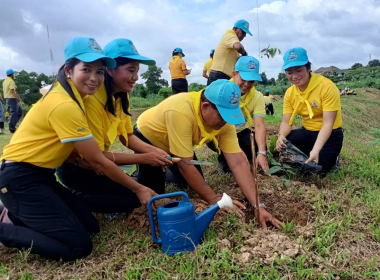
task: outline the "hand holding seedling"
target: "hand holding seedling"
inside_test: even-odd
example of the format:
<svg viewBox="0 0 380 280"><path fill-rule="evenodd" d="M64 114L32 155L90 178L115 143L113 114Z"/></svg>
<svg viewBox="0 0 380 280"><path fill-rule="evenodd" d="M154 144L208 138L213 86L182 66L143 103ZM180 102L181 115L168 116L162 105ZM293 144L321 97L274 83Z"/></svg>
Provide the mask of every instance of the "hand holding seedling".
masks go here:
<svg viewBox="0 0 380 280"><path fill-rule="evenodd" d="M263 170L265 172L270 169L269 168L268 162L266 156L262 155L264 154L260 154L257 156L256 163L256 169L259 165Z"/></svg>
<svg viewBox="0 0 380 280"><path fill-rule="evenodd" d="M310 163L312 161L316 162L318 165L319 159L319 152L317 152L313 150L310 152L310 156L309 159L304 163Z"/></svg>
<svg viewBox="0 0 380 280"><path fill-rule="evenodd" d="M276 150L279 151L284 147L285 148L287 147L286 144L285 145L283 141L287 139L286 138L283 134L280 134L278 137L276 144Z"/></svg>

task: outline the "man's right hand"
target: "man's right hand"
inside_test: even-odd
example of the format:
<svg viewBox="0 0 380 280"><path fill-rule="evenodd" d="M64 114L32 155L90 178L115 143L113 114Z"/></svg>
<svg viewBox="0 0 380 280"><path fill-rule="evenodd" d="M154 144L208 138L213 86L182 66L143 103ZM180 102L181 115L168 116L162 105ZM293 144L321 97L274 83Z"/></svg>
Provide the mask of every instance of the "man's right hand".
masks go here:
<svg viewBox="0 0 380 280"><path fill-rule="evenodd" d="M172 161L169 160L165 158L165 154L157 152L150 152L148 153L144 153L144 163L150 165L160 167L158 166L165 167L165 168L173 164Z"/></svg>
<svg viewBox="0 0 380 280"><path fill-rule="evenodd" d="M148 202L150 198L157 195L153 190L147 187L143 186L141 188L136 194L138 197L142 206L146 207Z"/></svg>
<svg viewBox="0 0 380 280"><path fill-rule="evenodd" d="M284 147L285 148L287 147L286 144L285 145L283 141L287 139L286 138L283 134L280 134L278 137L276 144L276 150L279 151Z"/></svg>
<svg viewBox="0 0 380 280"><path fill-rule="evenodd" d="M239 217L241 217L245 216L245 213L242 211L246 209L246 207L242 203L237 200L232 200L233 206L233 208L229 208L229 207L222 208L222 210L229 213L233 213L235 212L237 213ZM217 203L217 202L221 200L221 197L219 196L215 198L208 204L213 205Z"/></svg>

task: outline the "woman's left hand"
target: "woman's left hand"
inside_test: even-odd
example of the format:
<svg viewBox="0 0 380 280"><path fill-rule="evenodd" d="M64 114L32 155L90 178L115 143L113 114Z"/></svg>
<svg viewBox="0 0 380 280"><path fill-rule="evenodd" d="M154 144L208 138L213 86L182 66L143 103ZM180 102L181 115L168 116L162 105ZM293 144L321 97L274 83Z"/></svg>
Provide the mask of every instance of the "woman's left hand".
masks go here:
<svg viewBox="0 0 380 280"><path fill-rule="evenodd" d="M310 156L309 159L304 163L310 163L311 161L315 161L318 165L319 159L319 152L317 152L313 150L310 152Z"/></svg>

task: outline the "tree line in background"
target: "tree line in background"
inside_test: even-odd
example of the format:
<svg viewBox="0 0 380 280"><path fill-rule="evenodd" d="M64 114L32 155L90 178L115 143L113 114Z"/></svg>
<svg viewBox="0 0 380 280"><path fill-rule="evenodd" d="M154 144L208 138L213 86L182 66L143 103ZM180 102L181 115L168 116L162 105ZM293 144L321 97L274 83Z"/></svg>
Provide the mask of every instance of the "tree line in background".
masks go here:
<svg viewBox="0 0 380 280"><path fill-rule="evenodd" d="M352 88L369 87L380 89L380 62L377 58L369 62L367 66L364 66L360 63L355 63L348 71L340 73L333 71L326 71L321 74L330 79L340 87L348 86ZM38 101L41 96L38 89L45 84L52 84L56 77L52 75L48 76L43 73L39 74L35 72L28 72L23 70L15 73L15 82L17 86L17 90L26 105L30 105ZM133 97L139 97L146 98L151 95L159 95L165 98L171 95L172 90L169 86L169 82L161 77L163 70L155 65L149 67L147 71L141 74L141 78L145 81L145 85L140 83L136 84L131 95ZM264 93L266 89L270 89L272 95L282 95L290 85L285 73L279 73L277 79L273 78L268 79L265 72L261 72L262 82L255 83L256 89ZM205 88L205 84L195 83L189 83L189 91L198 91ZM3 96L2 86L0 86L0 92ZM4 80L0 80L1 85Z"/></svg>

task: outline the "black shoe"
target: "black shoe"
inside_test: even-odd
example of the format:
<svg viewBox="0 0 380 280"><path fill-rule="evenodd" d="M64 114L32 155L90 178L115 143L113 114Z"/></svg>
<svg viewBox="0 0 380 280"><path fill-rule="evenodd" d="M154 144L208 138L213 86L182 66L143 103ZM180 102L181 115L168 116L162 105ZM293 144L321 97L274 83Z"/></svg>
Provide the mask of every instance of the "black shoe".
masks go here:
<svg viewBox="0 0 380 280"><path fill-rule="evenodd" d="M15 133L16 129L10 129L8 130L12 133Z"/></svg>

